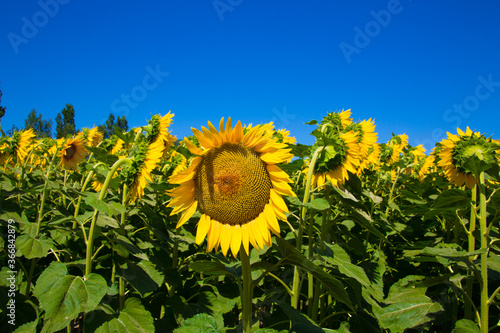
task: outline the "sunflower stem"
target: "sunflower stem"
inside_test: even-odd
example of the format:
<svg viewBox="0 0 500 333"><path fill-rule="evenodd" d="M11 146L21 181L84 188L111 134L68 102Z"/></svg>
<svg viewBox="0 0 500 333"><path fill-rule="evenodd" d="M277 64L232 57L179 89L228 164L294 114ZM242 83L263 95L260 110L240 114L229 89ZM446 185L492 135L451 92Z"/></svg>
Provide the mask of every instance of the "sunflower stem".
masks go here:
<svg viewBox="0 0 500 333"><path fill-rule="evenodd" d="M92 267L92 261L93 241L96 223L99 212L97 209L95 209L91 224L90 226L88 238L86 252L86 267L85 276L87 276L91 273ZM125 158L119 160L114 163L111 169L106 178L102 188L99 195L98 200L102 200L106 193L112 178L114 174L122 164L126 163L130 163L133 161L129 158Z"/></svg>
<svg viewBox="0 0 500 333"><path fill-rule="evenodd" d="M79 197L78 198L77 203L75 207L75 210L74 215L75 221L73 222L72 229L75 229L77 225L77 223L76 219L79 213L79 211L81 204L82 198L82 194L85 190L88 183L92 177L94 173L94 170L91 170L88 174L81 188Z"/></svg>
<svg viewBox="0 0 500 333"><path fill-rule="evenodd" d="M127 190L128 188L126 184L123 184L122 199L122 204L125 208L125 212L121 213L120 226L120 234L124 236L125 230L126 217L127 199ZM125 303L125 292L126 282L124 278L120 276L119 279L119 307L120 311L123 310Z"/></svg>
<svg viewBox="0 0 500 333"><path fill-rule="evenodd" d="M249 257L244 248L245 247L240 247L240 257L242 269L242 279L243 291L241 296L242 304L242 325L244 333L252 333L252 310L253 288L251 272L250 261Z"/></svg>
<svg viewBox="0 0 500 333"><path fill-rule="evenodd" d="M468 234L468 251L472 253L475 249L475 238L473 234L475 230L476 224L476 213L477 205L476 207L477 193L477 185L475 185L472 190L471 195L472 206L471 209L470 220ZM469 272L469 277L466 281L466 292L471 298L473 294L473 279L472 272ZM471 320L473 317L472 311L472 307L470 303L466 301L465 308L465 319ZM474 260L474 256L470 256L469 259L471 262Z"/></svg>
<svg viewBox="0 0 500 333"><path fill-rule="evenodd" d="M323 147L318 147L313 154L309 167L307 176L304 196L303 201L303 205L309 201L311 186L312 179L314 172L315 165L319 154L323 149ZM299 270L297 266L295 266L294 271L293 283L292 288L293 294L291 300L291 306L296 309L298 309L299 300L300 294L299 288L300 282L300 274ZM302 206L301 211L300 222L296 242L296 247L298 251L301 251L302 243L303 228L305 221L307 210L305 206Z"/></svg>
<svg viewBox="0 0 500 333"><path fill-rule="evenodd" d="M488 241L488 229L486 215L487 214L486 207L486 199L484 174L484 170L479 176L480 216L479 220L481 237L481 250L485 250L481 255L481 306L480 310L481 314L481 321L480 325L481 333L488 333L488 318L489 314L488 307L489 309L488 299L489 301L488 292L488 275L487 271Z"/></svg>

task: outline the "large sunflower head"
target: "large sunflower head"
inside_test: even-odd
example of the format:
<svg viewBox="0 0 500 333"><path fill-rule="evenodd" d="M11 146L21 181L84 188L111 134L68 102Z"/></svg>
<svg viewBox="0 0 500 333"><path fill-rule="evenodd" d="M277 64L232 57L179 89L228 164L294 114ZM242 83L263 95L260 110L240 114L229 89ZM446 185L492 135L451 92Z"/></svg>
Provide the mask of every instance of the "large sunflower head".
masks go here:
<svg viewBox="0 0 500 333"><path fill-rule="evenodd" d="M285 149L287 145L279 142L272 135L268 125L260 125L253 127L245 133L239 121L233 129L230 117L225 125L222 118L218 130L208 121L208 128L202 127L202 131L192 128L193 132L202 148L197 147L186 138L184 142L187 148L196 156L188 168L170 177L169 182L181 185L170 191L169 195L174 197L168 206L173 208L171 215L184 211L177 225L178 228L191 217L197 209L202 213L197 228L196 243L200 244L207 237L207 252L220 246L225 256L230 248L235 258L242 245L249 254L249 244L258 249L271 244L271 231L279 237L280 229L277 218L286 220L287 206L280 195L295 196L288 183L291 182L287 174L276 165L291 158L290 149Z"/></svg>
<svg viewBox="0 0 500 333"><path fill-rule="evenodd" d="M67 140L63 143L61 151L60 150L61 163L64 169L70 170L72 169L76 169L79 164L85 159L87 152L84 145L84 139L80 136Z"/></svg>
<svg viewBox="0 0 500 333"><path fill-rule="evenodd" d="M486 137L478 132L473 132L468 126L465 133L461 129L457 128L458 135L447 133L447 138L441 141L439 147L440 149L438 155L439 159L438 164L442 169L449 181L454 183L459 186L465 185L470 188L477 184L479 174L491 167L491 165L498 162L497 152L500 146L496 141Z"/></svg>

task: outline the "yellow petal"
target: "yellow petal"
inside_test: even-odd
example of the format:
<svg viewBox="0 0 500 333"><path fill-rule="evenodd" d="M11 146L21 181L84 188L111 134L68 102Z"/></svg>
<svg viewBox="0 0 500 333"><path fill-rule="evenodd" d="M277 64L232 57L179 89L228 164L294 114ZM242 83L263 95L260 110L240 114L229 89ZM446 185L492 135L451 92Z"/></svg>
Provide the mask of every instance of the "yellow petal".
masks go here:
<svg viewBox="0 0 500 333"><path fill-rule="evenodd" d="M213 143L212 140L208 139L202 132L195 128L191 128L192 131L197 138L201 146L205 148L209 149L213 147Z"/></svg>
<svg viewBox="0 0 500 333"><path fill-rule="evenodd" d="M289 211L286 204L280 195L273 189L271 189L270 192L270 196L271 200L280 210L285 212L288 213Z"/></svg>
<svg viewBox="0 0 500 333"><path fill-rule="evenodd" d="M242 125L240 121L238 121L238 122L234 128L233 133L233 141L234 143L238 143L242 142L244 135Z"/></svg>
<svg viewBox="0 0 500 333"><path fill-rule="evenodd" d="M261 160L262 160L268 164L275 164L283 162L283 159L278 156L277 154L271 153L265 153L260 155Z"/></svg>
<svg viewBox="0 0 500 333"><path fill-rule="evenodd" d="M207 252L211 251L214 247L218 245L219 239L220 239L221 225L218 221L214 220L211 220L210 223L211 224L209 229L207 243Z"/></svg>
<svg viewBox="0 0 500 333"><path fill-rule="evenodd" d="M243 224L241 227L242 243L247 255L249 255L249 244L250 238L249 234L250 232L248 226L248 222L247 224Z"/></svg>
<svg viewBox="0 0 500 333"><path fill-rule="evenodd" d="M229 224L222 224L220 240L221 249L224 255L225 256L226 256L230 246L231 242L231 225Z"/></svg>
<svg viewBox="0 0 500 333"><path fill-rule="evenodd" d="M231 238L231 250L234 257L236 258L241 246L242 242L242 232L240 227L241 226L237 224L231 227L232 240Z"/></svg>
<svg viewBox="0 0 500 333"><path fill-rule="evenodd" d="M178 223L177 224L176 228L178 228L184 224L194 213L196 211L197 205L197 201L193 201L186 210L181 217Z"/></svg>
<svg viewBox="0 0 500 333"><path fill-rule="evenodd" d="M191 153L197 155L203 155L203 150L202 150L194 145L193 143L186 138L183 139L185 140L183 140L186 146Z"/></svg>
<svg viewBox="0 0 500 333"><path fill-rule="evenodd" d="M211 220L210 222L210 217L207 215L203 214L200 219L198 223L196 235L196 244L201 244L206 236L210 228Z"/></svg>
<svg viewBox="0 0 500 333"><path fill-rule="evenodd" d="M269 228L275 235L279 237L280 235L280 228L273 209L268 203L265 207L264 212Z"/></svg>

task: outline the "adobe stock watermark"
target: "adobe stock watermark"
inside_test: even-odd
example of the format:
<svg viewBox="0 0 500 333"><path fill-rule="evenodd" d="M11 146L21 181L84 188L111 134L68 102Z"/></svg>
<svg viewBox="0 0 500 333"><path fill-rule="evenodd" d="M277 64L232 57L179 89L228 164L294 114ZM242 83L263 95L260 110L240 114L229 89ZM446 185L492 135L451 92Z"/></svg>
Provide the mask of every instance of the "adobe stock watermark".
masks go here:
<svg viewBox="0 0 500 333"><path fill-rule="evenodd" d="M221 22L224 21L224 16L226 12L233 12L235 8L236 7L240 5L243 1L244 0L213 0L212 4Z"/></svg>
<svg viewBox="0 0 500 333"><path fill-rule="evenodd" d="M492 73L486 76L481 75L477 77L478 82L473 92L467 96L459 103L455 103L443 113L442 119L447 123L453 123L452 127L458 127L462 126L463 121L468 118L479 109L481 102L486 100L491 97L500 86L500 81L494 81ZM431 134L431 138L421 141L417 144L422 144L426 146L434 147L435 143L446 137L446 132L440 128L435 128Z"/></svg>
<svg viewBox="0 0 500 333"><path fill-rule="evenodd" d="M382 29L387 27L391 23L393 16L400 14L404 8L400 1L401 0L388 0L386 8L378 11L372 10L371 9L370 14L373 18L364 25L363 29L355 25L353 29L355 33L352 44L343 41L339 45L341 51L348 64L351 63L353 54L358 54L371 43L372 39L376 37L381 33Z"/></svg>
<svg viewBox="0 0 500 333"><path fill-rule="evenodd" d="M281 111L277 108L273 108L272 111L274 115L271 120L274 124L274 125L278 124L283 123L284 126L288 126L292 120L296 118L296 114L293 114L289 113L288 114L286 104Z"/></svg>
<svg viewBox="0 0 500 333"><path fill-rule="evenodd" d="M122 114L125 116L129 116L130 109L134 109L138 107L139 103L145 100L150 92L157 88L162 83L166 77L170 75L168 72L161 71L159 63L153 68L150 66L146 66L145 69L147 73L143 78L141 83L133 87L128 94L123 93L120 97L112 101L111 106L112 113L115 115Z"/></svg>
<svg viewBox="0 0 500 333"><path fill-rule="evenodd" d="M8 269L7 273L11 275L6 279L9 283L9 287L7 291L7 296L9 300L7 306L6 316L9 317L8 323L11 325L15 325L16 313L16 306L15 302L16 294L16 280L17 274L15 257L16 249L15 244L16 238L15 221L9 218L7 228L8 226L7 235L7 258L8 256L7 265Z"/></svg>
<svg viewBox="0 0 500 333"><path fill-rule="evenodd" d="M70 0L41 0L36 3L41 9L37 11L29 18L24 15L21 19L22 25L20 30L20 34L13 32L8 32L7 37L15 53L18 54L20 45L26 44L38 34L39 30L47 25L50 19L55 17L59 13L60 5L64 5L70 2Z"/></svg>

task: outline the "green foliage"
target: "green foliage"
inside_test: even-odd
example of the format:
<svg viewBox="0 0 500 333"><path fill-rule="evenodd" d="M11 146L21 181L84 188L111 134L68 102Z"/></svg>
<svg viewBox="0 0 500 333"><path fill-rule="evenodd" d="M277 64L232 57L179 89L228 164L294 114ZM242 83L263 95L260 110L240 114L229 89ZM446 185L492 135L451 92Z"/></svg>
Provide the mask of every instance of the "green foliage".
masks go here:
<svg viewBox="0 0 500 333"><path fill-rule="evenodd" d="M106 139L110 137L114 134L120 133L127 132L129 128L128 126L128 122L125 115L124 116L120 116L116 119L116 123L115 121L115 117L111 112L108 118L105 123L105 124L98 125L98 127L101 133L103 133L104 139Z"/></svg>
<svg viewBox="0 0 500 333"><path fill-rule="evenodd" d="M38 138L51 137L52 135L52 119L44 120L42 118L42 114L37 115L37 111L33 108L28 115L27 119L25 119L25 130L32 128Z"/></svg>
<svg viewBox="0 0 500 333"><path fill-rule="evenodd" d="M65 108L61 112L57 114L56 119L56 138L64 138L73 135L77 132L75 122L75 112L74 108L72 104L66 104Z"/></svg>

